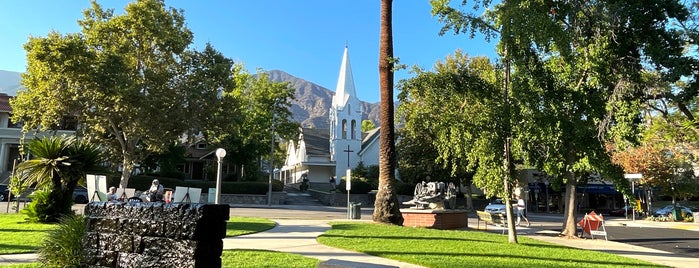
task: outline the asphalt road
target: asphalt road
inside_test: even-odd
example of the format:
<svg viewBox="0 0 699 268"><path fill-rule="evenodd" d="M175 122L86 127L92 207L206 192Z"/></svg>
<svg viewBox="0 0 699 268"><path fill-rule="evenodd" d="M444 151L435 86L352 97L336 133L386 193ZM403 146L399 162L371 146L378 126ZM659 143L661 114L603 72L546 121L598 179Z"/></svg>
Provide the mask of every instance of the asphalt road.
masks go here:
<svg viewBox="0 0 699 268"><path fill-rule="evenodd" d="M699 258L699 232L678 229L666 228L638 227L607 226L607 231L609 240L639 246L661 250L688 257Z"/></svg>

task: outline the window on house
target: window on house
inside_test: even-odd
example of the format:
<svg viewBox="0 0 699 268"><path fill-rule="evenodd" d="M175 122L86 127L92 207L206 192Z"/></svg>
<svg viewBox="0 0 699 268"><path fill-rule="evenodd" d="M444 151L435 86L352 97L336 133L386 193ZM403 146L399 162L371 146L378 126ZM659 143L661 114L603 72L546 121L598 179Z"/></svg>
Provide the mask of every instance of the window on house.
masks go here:
<svg viewBox="0 0 699 268"><path fill-rule="evenodd" d="M22 128L23 124L21 123L16 123L11 120L12 114L10 114L8 120L8 128Z"/></svg>
<svg viewBox="0 0 699 268"><path fill-rule="evenodd" d="M206 149L207 147L207 143L198 143L196 147L198 149Z"/></svg>

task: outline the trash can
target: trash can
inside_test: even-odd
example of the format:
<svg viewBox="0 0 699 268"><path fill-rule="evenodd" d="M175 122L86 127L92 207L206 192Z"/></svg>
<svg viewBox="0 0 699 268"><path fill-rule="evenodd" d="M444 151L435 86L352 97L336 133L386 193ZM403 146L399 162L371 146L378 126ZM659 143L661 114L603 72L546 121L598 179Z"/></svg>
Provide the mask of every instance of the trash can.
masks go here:
<svg viewBox="0 0 699 268"><path fill-rule="evenodd" d="M693 222L695 223L699 223L699 212L694 212L692 213L693 217Z"/></svg>
<svg viewBox="0 0 699 268"><path fill-rule="evenodd" d="M348 214L348 218L351 219L361 219L361 203L351 202L350 203Z"/></svg>
<svg viewBox="0 0 699 268"><path fill-rule="evenodd" d="M672 210L672 216L674 221L677 221L682 220L682 213L681 209L677 208L676 208Z"/></svg>

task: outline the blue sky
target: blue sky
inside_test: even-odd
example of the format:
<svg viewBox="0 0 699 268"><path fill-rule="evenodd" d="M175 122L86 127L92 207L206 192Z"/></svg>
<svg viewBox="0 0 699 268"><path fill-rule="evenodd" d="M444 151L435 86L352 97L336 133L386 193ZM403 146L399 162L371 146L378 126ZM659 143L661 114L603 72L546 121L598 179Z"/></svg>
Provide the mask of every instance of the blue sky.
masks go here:
<svg viewBox="0 0 699 268"><path fill-rule="evenodd" d="M207 41L226 56L244 64L249 71L254 72L259 68L266 70L278 69L333 90L336 84L345 43L349 43L349 51L357 93L360 100L377 103L380 99L378 88L378 49L380 0L211 0L201 1L169 0L166 5L185 10L186 25L194 32L194 48L202 49ZM404 64L431 68L436 60L442 59L459 48L472 56L486 55L493 58L495 54L494 43L487 43L482 38L470 39L465 35L454 36L451 32L442 37L438 35L441 25L430 13L429 0L395 0L393 6L394 54ZM90 6L89 0L53 1L45 0L9 1L0 1L0 70L23 72L26 67L25 52L22 47L29 36L46 36L52 29L62 33L80 32L77 21L83 17L82 11ZM116 13L122 13L128 1L118 0L104 0L99 2L104 8L114 8ZM409 77L407 69L396 72L396 80Z"/></svg>

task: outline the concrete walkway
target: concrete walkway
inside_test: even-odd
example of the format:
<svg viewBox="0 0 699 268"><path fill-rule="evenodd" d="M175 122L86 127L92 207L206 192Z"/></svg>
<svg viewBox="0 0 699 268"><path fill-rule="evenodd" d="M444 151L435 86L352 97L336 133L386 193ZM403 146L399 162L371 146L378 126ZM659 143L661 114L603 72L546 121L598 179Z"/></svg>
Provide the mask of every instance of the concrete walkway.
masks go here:
<svg viewBox="0 0 699 268"><path fill-rule="evenodd" d="M277 206L264 208L246 208L234 207L231 211L232 216L260 216L269 218L278 223L276 227L265 232L224 239L224 249L249 249L268 250L293 253L315 258L331 263L344 262L353 262L353 267L421 267L415 265L355 252L325 246L318 243L315 239L331 227L327 223L334 220L345 220L346 215L339 209L322 207L314 211L307 208L303 209L290 206ZM558 237L556 231L550 231L552 226L543 226L538 223L533 223L531 228L518 228L518 234L553 243L571 247L606 252L668 266L675 267L699 267L699 258L679 257L672 253L601 239L567 239ZM693 223L656 223L645 221L633 221L621 219L608 219L605 224L610 225L645 226L651 227L672 228L699 231L699 224ZM0 255L0 264L37 262L37 254L11 254L9 255ZM469 217L469 227L476 228L476 219ZM488 227L489 231L500 233L499 227ZM369 219L368 215L370 211L362 211L364 219Z"/></svg>

